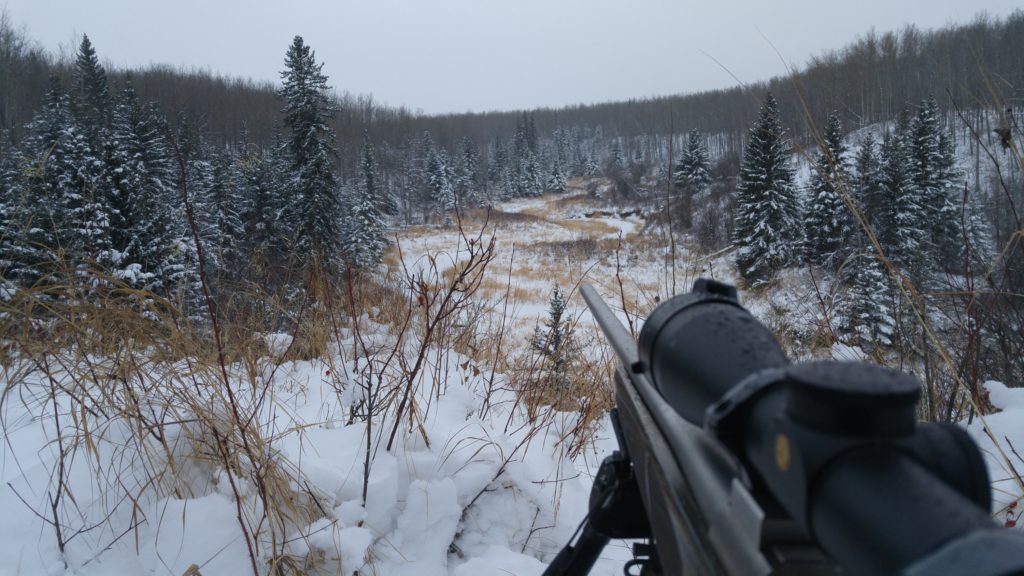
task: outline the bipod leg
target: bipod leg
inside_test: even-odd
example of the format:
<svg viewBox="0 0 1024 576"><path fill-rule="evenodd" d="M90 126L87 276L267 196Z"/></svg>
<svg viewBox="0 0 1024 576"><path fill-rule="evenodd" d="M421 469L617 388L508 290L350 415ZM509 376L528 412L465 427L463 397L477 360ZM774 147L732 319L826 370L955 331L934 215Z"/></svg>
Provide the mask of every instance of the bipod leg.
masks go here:
<svg viewBox="0 0 1024 576"><path fill-rule="evenodd" d="M588 574L610 539L592 528L589 519L585 519L578 531L580 535L574 546L571 542L563 548L542 574L546 576L584 575Z"/></svg>

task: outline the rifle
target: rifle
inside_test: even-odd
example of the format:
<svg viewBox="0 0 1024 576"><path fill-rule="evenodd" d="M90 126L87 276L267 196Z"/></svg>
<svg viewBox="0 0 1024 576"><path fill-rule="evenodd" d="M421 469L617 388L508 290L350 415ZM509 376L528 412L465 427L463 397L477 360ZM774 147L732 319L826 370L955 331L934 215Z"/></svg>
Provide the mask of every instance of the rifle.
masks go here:
<svg viewBox="0 0 1024 576"><path fill-rule="evenodd" d="M544 576L587 575L610 538L642 539L624 570L627 575L721 575L740 576L845 574L963 575L1024 575L1024 536L998 527L990 516L990 483L980 450L962 428L946 424L917 424L916 407L921 387L914 377L888 369L850 361L791 364L769 330L740 305L734 286L700 278L690 293L673 297L654 310L643 327L638 344L591 286L583 286L582 295L620 362L615 374L615 407L610 417L620 448L601 463L591 492L589 513L577 533L547 568Z"/></svg>

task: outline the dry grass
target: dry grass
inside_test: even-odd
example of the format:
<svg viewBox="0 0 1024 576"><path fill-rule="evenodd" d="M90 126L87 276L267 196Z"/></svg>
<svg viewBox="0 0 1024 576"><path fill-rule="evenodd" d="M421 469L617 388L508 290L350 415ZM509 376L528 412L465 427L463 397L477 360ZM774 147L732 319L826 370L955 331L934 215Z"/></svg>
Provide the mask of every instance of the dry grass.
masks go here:
<svg viewBox="0 0 1024 576"><path fill-rule="evenodd" d="M246 539L255 572L294 564L284 545L288 532L321 516L317 494L304 489L297 470L279 457L273 441L279 432L273 423L270 383L263 375L280 361L267 358L265 346L252 344L253 328L226 324L214 335L205 324L188 320L179 304L117 283L107 277L102 288L63 287L20 291L3 306L1 330L15 347L6 364L3 401L8 411L14 402L30 413L49 413L56 423L51 433L58 448L51 479L49 513L44 514L62 552L71 535L100 527L87 528L70 492L68 469L80 451L95 463L95 475L111 511L128 503L142 515L149 494L196 498L213 490L220 481L231 485L220 489L235 493L239 526ZM111 532L130 537L124 526L111 526Z"/></svg>

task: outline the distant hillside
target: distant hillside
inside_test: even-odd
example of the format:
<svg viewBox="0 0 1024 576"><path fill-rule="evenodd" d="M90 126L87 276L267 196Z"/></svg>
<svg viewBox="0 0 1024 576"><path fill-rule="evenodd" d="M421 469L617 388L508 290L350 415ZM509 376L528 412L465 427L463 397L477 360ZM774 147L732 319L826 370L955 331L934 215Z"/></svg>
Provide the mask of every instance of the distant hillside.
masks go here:
<svg viewBox="0 0 1024 576"><path fill-rule="evenodd" d="M843 48L823 53L789 76L711 92L533 111L538 130L546 133L558 126L600 127L605 137L665 134L674 126L676 132L697 128L708 134L732 134L736 149L754 119L763 93L770 88L778 97L782 119L798 142L807 142L813 131L806 118L822 119L833 108L840 109L844 125L852 129L893 118L904 105L934 95L946 111L955 103L966 108L1020 106L1024 99L1024 11L1019 10L1005 19L979 16L969 24L924 31L912 26L884 33L870 32ZM129 75L143 100L156 100L170 120L184 113L201 122L212 136L231 142L245 126L256 143L267 144L280 117L281 104L272 86L198 70L182 70L159 65L142 70L108 70L114 85ZM413 135L429 130L438 142L449 147L467 135L479 142L513 132L519 111L433 116L420 116L407 109L379 106L368 96L339 95L335 127L341 144L358 142L364 129L371 128L371 139L396 146ZM0 128L19 131L43 97L51 73L70 82L71 64L46 53L3 14L0 18Z"/></svg>

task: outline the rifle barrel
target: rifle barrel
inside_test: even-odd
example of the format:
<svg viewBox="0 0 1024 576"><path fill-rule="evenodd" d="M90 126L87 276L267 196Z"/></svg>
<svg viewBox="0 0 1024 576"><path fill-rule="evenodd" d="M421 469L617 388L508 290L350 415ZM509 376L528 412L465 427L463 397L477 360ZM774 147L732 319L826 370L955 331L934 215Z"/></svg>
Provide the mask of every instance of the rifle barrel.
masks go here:
<svg viewBox="0 0 1024 576"><path fill-rule="evenodd" d="M601 297L593 286L584 284L581 288L581 293L596 321L625 368L630 369L640 361L636 341L626 329L622 323Z"/></svg>

